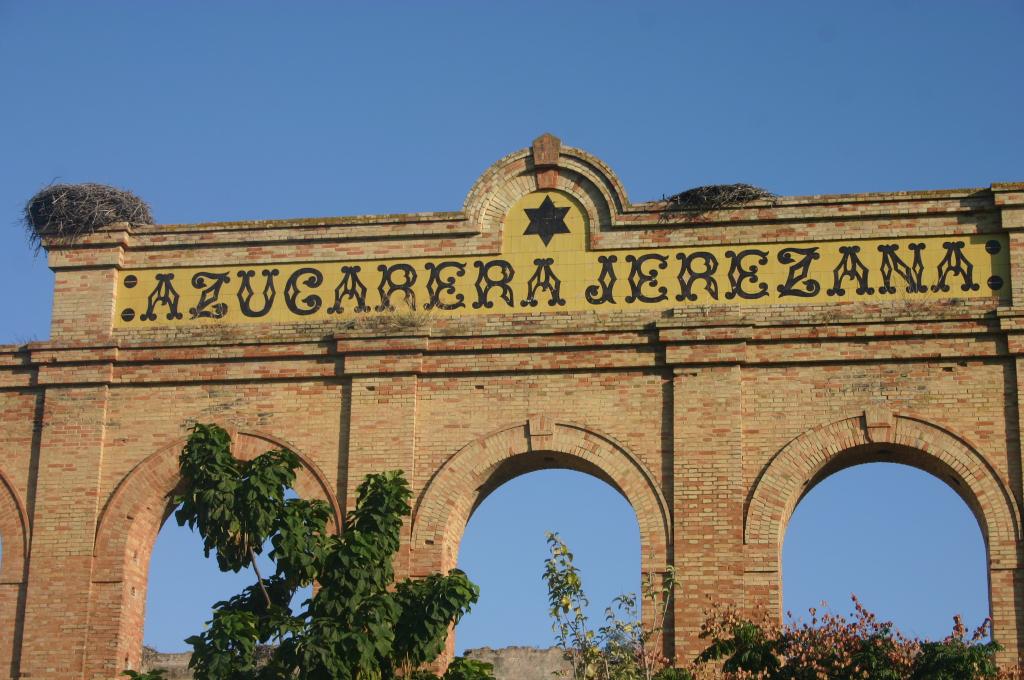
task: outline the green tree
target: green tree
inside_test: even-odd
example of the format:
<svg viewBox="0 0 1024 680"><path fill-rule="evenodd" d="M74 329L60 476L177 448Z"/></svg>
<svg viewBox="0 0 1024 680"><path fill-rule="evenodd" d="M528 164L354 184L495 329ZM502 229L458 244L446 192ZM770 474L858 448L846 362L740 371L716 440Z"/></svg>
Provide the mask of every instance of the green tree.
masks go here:
<svg viewBox="0 0 1024 680"><path fill-rule="evenodd" d="M573 680L652 680L659 678L686 677L682 671L678 675L665 668L668 661L661 652L664 628L675 584L674 571L669 569L663 584L656 583L653 573L646 575L643 586L643 600L650 609L655 626L645 625L641 618L638 598L633 594L620 594L606 610L605 624L595 631L590 625L585 610L589 603L582 586L582 581L572 553L555 532L546 534L551 556L546 560L543 577L548 587L549 613L553 620L552 627L557 643L570 663Z"/></svg>
<svg viewBox="0 0 1024 680"><path fill-rule="evenodd" d="M221 571L253 570L255 582L235 597L216 603L206 630L185 640L194 647L190 667L196 680L392 680L434 660L443 650L448 632L478 599L479 589L459 570L396 583L392 557L398 551L403 518L410 514L410 489L400 470L368 475L357 489L357 501L340 534L329 533L330 507L322 501L285 498L300 464L297 455L287 450L271 450L246 463L231 456L229 434L217 425L196 424L178 460L187 485L177 502L176 521L200 532L207 557L213 552ZM454 663L445 679L476 680L492 677L483 664ZM317 583L316 593L295 612L290 604L298 588ZM269 542L274 573L261 575L255 559ZM134 679L155 680L152 676L133 674Z"/></svg>
<svg viewBox="0 0 1024 680"><path fill-rule="evenodd" d="M550 555L545 564L543 577L547 585L549 601L549 613L552 619L552 628L558 645L571 665L573 680L584 680L598 677L602 659L595 631L590 628L585 609L590 603L583 589L579 571L574 564L574 556L556 533L547 532Z"/></svg>
<svg viewBox="0 0 1024 680"><path fill-rule="evenodd" d="M995 661L995 654L1002 649L999 644L987 638L990 631L990 621L985 620L968 639L967 630L960 616L955 616L953 630L950 636L941 641L931 641L922 643L911 680L958 680L962 678L971 678L984 679L1000 677L999 669Z"/></svg>

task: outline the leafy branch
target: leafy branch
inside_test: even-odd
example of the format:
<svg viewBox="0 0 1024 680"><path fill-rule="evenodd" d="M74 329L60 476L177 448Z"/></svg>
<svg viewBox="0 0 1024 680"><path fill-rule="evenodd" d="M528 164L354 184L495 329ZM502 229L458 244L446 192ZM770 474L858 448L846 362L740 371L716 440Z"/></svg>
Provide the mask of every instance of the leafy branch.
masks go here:
<svg viewBox="0 0 1024 680"><path fill-rule="evenodd" d="M178 460L187 487L177 498L176 521L199 532L207 558L213 553L222 572L252 568L255 582L233 598L216 603L206 630L185 640L194 647L189 666L196 680L324 680L335 677L356 680L391 680L398 677L437 677L417 669L432 662L443 651L448 632L479 598L479 589L460 570L395 583L393 559L399 547L403 518L409 515L411 491L400 470L368 475L357 489L357 502L338 536L326 530L332 514L327 502L286 497L301 461L295 453L284 449L269 451L248 462L233 458L229 433L216 425L195 424ZM487 663L461 661L450 665L447 680L482 680L492 677ZM298 588L317 582L319 589L294 612L290 604ZM264 577L255 562L269 541L275 572ZM134 680L160 680L159 670L144 675L128 671Z"/></svg>

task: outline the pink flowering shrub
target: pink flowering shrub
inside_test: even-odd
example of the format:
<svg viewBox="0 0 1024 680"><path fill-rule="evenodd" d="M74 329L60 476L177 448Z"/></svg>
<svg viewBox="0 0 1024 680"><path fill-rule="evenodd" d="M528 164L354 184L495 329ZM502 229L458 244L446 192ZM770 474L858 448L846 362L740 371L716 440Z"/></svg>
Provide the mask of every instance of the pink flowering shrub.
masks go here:
<svg viewBox="0 0 1024 680"><path fill-rule="evenodd" d="M940 642L907 638L889 621L880 621L853 596L854 610L850 619L838 614L810 609L810 621L798 621L790 615L783 625L764 615L754 620L740 616L734 608L717 606L709 609L700 637L708 641L708 646L688 670L693 678L719 678L727 680L1019 680L1023 677L1019 668L999 670L994 659L1000 645L989 639L990 621L986 621L970 634L959 616L955 617L952 633Z"/></svg>

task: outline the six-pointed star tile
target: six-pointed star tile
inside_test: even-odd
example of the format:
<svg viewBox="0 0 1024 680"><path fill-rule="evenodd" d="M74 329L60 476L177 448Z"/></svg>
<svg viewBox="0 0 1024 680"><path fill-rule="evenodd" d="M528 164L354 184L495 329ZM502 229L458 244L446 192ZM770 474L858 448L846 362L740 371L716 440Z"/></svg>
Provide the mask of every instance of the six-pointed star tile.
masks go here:
<svg viewBox="0 0 1024 680"><path fill-rule="evenodd" d="M555 206L550 197L546 196L544 200L538 208L524 208L530 222L523 235L538 235L546 247L555 234L570 233L569 229L565 223L564 219L570 208L566 207L562 208Z"/></svg>

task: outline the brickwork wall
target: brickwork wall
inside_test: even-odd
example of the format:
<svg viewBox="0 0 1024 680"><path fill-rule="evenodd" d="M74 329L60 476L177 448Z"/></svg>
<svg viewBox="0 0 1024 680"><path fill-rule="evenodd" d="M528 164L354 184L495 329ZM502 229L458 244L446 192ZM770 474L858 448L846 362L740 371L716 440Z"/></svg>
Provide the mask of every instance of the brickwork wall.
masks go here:
<svg viewBox="0 0 1024 680"><path fill-rule="evenodd" d="M676 653L683 658L691 658L703 649L697 636L710 595L718 602L744 603L743 580L742 509L745 489L742 478L742 463L744 448L742 370L736 365L676 368L673 395L675 407L673 446L674 474L675 561L681 584L675 602Z"/></svg>
<svg viewBox="0 0 1024 680"><path fill-rule="evenodd" d="M664 380L660 374L625 370L605 372L482 375L473 377L432 378L421 381L418 403L418 445L412 469L416 496L421 503L426 486L453 453L496 431L532 422L535 428L543 424L554 436L554 423L572 424L598 437L611 438L621 450L630 452L657 491L664 494L662 437L664 425L662 406ZM627 485L627 474L636 467L619 453L616 460L600 461L600 472L586 467L597 463L577 455L555 456L547 461L516 457L539 449L533 440L507 445L502 460L505 469L492 471L502 481L540 467L568 467L602 475L621 489ZM468 520L470 510L498 485L483 479L462 486L468 490L484 487L466 498L462 521ZM641 546L647 563L653 550L664 566L664 539L653 529L641 535L657 544ZM453 527L447 538L452 542L448 559L437 565L421 564L421 571L453 566L462 527ZM477 359L478 370L494 362L483 354ZM629 418L622 418L623 404L629 404ZM528 427L526 436L537 437L537 433ZM641 517L641 524L660 519ZM482 457L479 463L474 468L485 466ZM416 551L424 546L414 545Z"/></svg>
<svg viewBox="0 0 1024 680"><path fill-rule="evenodd" d="M708 597L746 607L780 607L780 550L789 516L804 491L844 466L877 459L911 464L945 479L975 513L986 538L992 608L1005 659L1016 658L1024 625L1024 591L1021 567L1021 392L1024 322L1024 185L993 185L990 189L782 199L708 214L665 215L658 204L630 204L619 181L600 160L548 138L502 159L480 177L461 212L209 225L113 226L70 246L50 244L49 263L56 270L53 340L0 351L0 678L110 678L140 662L149 555L177 485L176 456L189 423L212 420L236 433L235 455L244 458L280 444L295 449L305 461L297 491L331 501L339 523L365 473L404 468L414 488L414 515L405 527L397 571L416 575L454 565L465 523L486 495L516 475L549 467L567 467L600 477L623 493L638 514L645 570L661 573L673 565L681 578L665 650L685 661L699 650L698 629ZM745 307L725 304L654 311L633 307L617 313L538 312L435 319L403 332L383 332L351 322L113 329L118 271L131 268L286 262L498 252L506 210L537 188L564 190L585 210L591 247L611 248L1008 233L1012 299L923 299Z"/></svg>

